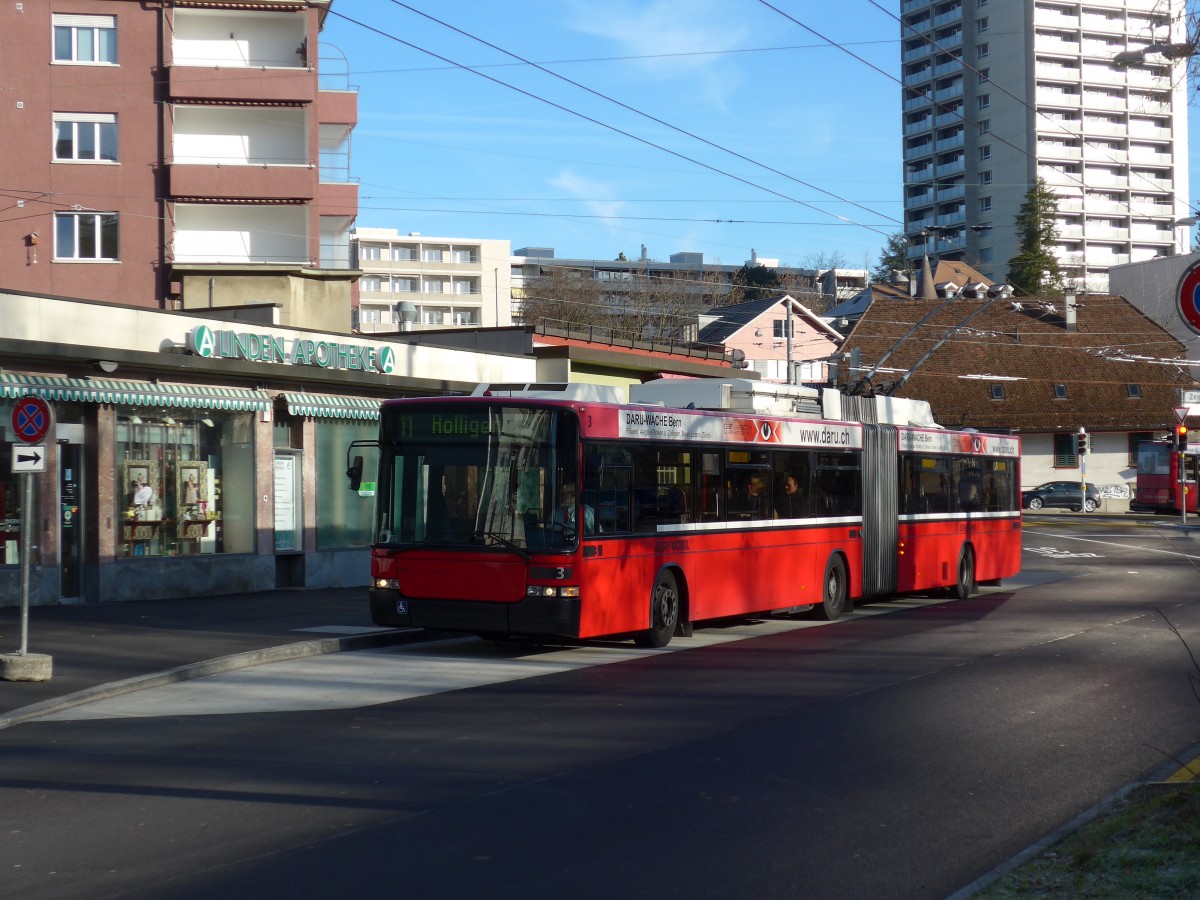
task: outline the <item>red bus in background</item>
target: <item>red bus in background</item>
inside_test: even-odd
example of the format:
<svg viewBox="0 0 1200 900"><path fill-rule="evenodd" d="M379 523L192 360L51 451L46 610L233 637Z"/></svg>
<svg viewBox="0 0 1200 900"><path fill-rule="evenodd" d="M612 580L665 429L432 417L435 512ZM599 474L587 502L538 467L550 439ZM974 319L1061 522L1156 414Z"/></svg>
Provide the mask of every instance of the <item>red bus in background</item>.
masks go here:
<svg viewBox="0 0 1200 900"><path fill-rule="evenodd" d="M1181 455L1171 441L1146 441L1138 445L1137 477L1133 506L1138 509L1161 512L1180 512L1180 461ZM1200 472L1200 455L1188 454L1183 456L1187 490L1186 494L1187 512L1197 513L1197 485Z"/></svg>
<svg viewBox="0 0 1200 900"><path fill-rule="evenodd" d="M492 391L490 395L392 400L382 404L375 489L376 517L371 558L370 610L376 624L474 632L486 637L525 635L582 638L629 635L641 646L661 647L699 621L746 614L807 609L816 618L835 619L861 598L940 589L968 597L977 581L996 581L1020 570L1019 441L1013 437L824 419L555 398L553 391ZM352 485L362 477L362 457L350 465Z"/></svg>

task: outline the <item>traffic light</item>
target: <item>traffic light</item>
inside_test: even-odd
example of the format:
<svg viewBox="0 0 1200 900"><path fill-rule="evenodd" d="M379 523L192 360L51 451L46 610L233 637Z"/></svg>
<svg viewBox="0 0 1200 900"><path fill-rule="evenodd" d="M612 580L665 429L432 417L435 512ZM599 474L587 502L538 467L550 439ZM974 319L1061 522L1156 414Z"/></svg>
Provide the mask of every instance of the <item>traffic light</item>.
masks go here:
<svg viewBox="0 0 1200 900"><path fill-rule="evenodd" d="M1175 427L1175 437L1176 449L1180 451L1186 451L1188 442L1188 428L1185 424L1180 424Z"/></svg>
<svg viewBox="0 0 1200 900"><path fill-rule="evenodd" d="M1088 443L1088 434L1081 428L1079 433L1076 437L1076 454L1081 457L1087 455Z"/></svg>

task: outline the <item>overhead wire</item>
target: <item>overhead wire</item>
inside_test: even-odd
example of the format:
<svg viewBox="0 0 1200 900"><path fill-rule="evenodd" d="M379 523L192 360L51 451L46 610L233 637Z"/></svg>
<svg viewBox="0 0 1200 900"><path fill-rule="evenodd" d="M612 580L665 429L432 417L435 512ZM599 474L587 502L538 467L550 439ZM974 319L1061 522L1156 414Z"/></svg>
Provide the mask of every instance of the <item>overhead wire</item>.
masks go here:
<svg viewBox="0 0 1200 900"><path fill-rule="evenodd" d="M537 102L541 103L637 142L650 147L714 173L832 217L853 221L807 202L775 190L709 164L578 111L477 70L390 33L331 9L330 14L384 38L453 65L497 85L511 90ZM871 226L856 223L865 229L885 236L889 233Z"/></svg>

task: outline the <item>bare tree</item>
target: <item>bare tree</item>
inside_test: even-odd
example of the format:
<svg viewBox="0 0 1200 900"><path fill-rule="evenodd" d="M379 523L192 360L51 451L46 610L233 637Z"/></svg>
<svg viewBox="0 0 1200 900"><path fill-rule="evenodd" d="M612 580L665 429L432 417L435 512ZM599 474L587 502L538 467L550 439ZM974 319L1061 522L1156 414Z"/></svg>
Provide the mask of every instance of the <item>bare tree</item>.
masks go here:
<svg viewBox="0 0 1200 900"><path fill-rule="evenodd" d="M539 276L527 278L520 290L521 318L526 324L557 323L561 326L580 325L611 327L615 312L601 284L583 272L552 267Z"/></svg>

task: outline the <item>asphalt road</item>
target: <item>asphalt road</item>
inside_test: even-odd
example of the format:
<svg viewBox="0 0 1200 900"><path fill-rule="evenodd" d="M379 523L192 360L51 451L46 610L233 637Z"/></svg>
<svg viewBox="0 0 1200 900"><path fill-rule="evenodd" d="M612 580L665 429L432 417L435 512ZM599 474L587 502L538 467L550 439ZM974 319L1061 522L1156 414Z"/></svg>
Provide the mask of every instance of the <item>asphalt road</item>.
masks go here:
<svg viewBox="0 0 1200 900"><path fill-rule="evenodd" d="M290 896L531 897L946 897L1128 782L1143 778L1200 738L1200 710L1187 680L1192 661L1168 622L1200 651L1200 534L1100 518L1058 516L1027 520L1023 576L965 601L918 604L818 627L744 623L701 629L696 644L676 640L669 652L505 648L464 640L337 655L323 671L263 666L252 681L210 682L200 694L227 697L216 712L183 695L132 694L133 706L27 723L0 732L0 865L6 897L176 898ZM314 700L336 685L342 699ZM283 700L298 693L319 709Z"/></svg>

